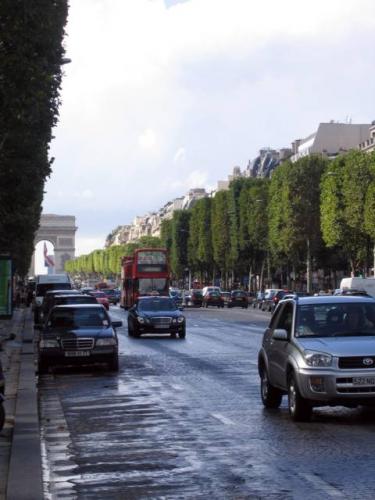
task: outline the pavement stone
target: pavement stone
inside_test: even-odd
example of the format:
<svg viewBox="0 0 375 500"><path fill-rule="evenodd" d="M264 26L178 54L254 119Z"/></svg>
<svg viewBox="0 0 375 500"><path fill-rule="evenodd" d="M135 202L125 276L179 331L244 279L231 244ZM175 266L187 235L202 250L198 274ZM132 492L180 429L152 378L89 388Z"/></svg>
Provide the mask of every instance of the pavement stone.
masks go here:
<svg viewBox="0 0 375 500"><path fill-rule="evenodd" d="M30 308L19 308L14 311L13 318L8 320L0 320L0 342L2 346L0 353L5 379L5 400L6 422L4 428L0 433L0 500L34 500L39 500L43 498L39 423L33 342L33 328L32 317Z"/></svg>

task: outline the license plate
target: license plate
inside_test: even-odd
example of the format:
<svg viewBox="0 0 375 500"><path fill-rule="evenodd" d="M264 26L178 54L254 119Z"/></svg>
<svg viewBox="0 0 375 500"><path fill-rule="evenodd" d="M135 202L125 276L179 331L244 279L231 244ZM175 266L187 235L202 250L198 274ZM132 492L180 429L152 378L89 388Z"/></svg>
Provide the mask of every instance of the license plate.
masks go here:
<svg viewBox="0 0 375 500"><path fill-rule="evenodd" d="M353 377L353 385L364 386L374 386L375 384L375 377Z"/></svg>
<svg viewBox="0 0 375 500"><path fill-rule="evenodd" d="M155 328L162 329L169 328L169 324L164 324L166 325L162 324L157 324L159 325L155 325Z"/></svg>
<svg viewBox="0 0 375 500"><path fill-rule="evenodd" d="M65 357L86 357L90 356L90 351L65 351Z"/></svg>

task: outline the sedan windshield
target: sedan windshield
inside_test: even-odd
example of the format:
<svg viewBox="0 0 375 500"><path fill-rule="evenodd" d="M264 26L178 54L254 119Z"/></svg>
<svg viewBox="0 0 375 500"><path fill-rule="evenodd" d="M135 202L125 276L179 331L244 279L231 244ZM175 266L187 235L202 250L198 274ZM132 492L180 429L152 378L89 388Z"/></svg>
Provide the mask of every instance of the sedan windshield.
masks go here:
<svg viewBox="0 0 375 500"><path fill-rule="evenodd" d="M105 327L109 326L109 320L103 308L62 308L53 310L49 319L48 325L53 327L74 328L97 327Z"/></svg>
<svg viewBox="0 0 375 500"><path fill-rule="evenodd" d="M375 336L375 303L359 303L361 302L351 303L346 303L312 304L300 305L298 308L296 322L296 337L304 337L363 336Z"/></svg>
<svg viewBox="0 0 375 500"><path fill-rule="evenodd" d="M139 300L138 307L139 311L146 312L151 311L149 312L164 311L173 311L177 310L176 304L175 304L174 300L170 299L164 299L162 300L157 298L152 300Z"/></svg>

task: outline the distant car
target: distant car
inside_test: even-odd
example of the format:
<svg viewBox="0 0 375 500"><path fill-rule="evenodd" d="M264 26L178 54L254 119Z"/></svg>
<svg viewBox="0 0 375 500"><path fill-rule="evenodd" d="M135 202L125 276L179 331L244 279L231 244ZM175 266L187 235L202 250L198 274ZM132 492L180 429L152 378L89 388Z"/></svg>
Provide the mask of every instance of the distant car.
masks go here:
<svg viewBox="0 0 375 500"><path fill-rule="evenodd" d="M200 307L202 306L203 298L202 291L197 289L192 289L189 294L185 297L185 302L186 306L195 307Z"/></svg>
<svg viewBox="0 0 375 500"><path fill-rule="evenodd" d="M367 292L363 290L351 289L336 289L333 295L338 296L358 296L371 297Z"/></svg>
<svg viewBox="0 0 375 500"><path fill-rule="evenodd" d="M228 306L229 300L230 302L231 293L227 291L222 291L221 294L222 299L223 297L224 306Z"/></svg>
<svg viewBox="0 0 375 500"><path fill-rule="evenodd" d="M294 421L310 420L314 406L336 405L354 407L359 405L375 406L375 356L374 347L375 327L375 299L362 296L316 296L285 300L280 302L263 336L262 346L258 355L258 367L263 405L267 408L279 408L284 394L288 395L289 414Z"/></svg>
<svg viewBox="0 0 375 500"><path fill-rule="evenodd" d="M213 291L221 293L221 288L219 286L215 286L211 285L212 286L207 286L203 287L202 292L203 296L204 296L208 293Z"/></svg>
<svg viewBox="0 0 375 500"><path fill-rule="evenodd" d="M98 304L84 304L79 305L63 305L55 306L51 309L46 322L40 333L38 341L38 373L45 373L52 366L70 364L77 364L107 363L112 371L118 371L118 341L116 328L122 326L122 321L112 321L103 306Z"/></svg>
<svg viewBox="0 0 375 500"><path fill-rule="evenodd" d="M158 297L140 297L134 306L129 309L128 318L128 334L132 337L139 337L145 333L167 333L174 337L178 334L179 338L184 339L186 336L186 321L185 317L181 312L172 298L160 296Z"/></svg>
<svg viewBox="0 0 375 500"><path fill-rule="evenodd" d="M241 290L235 290L230 293L229 301L227 302L227 306L228 308L237 307L248 308L248 300L246 292L245 292Z"/></svg>
<svg viewBox="0 0 375 500"><path fill-rule="evenodd" d="M183 299L182 292L181 290L171 289L169 292L169 296L175 303L177 307L182 306L183 304Z"/></svg>
<svg viewBox="0 0 375 500"><path fill-rule="evenodd" d="M256 299L256 294L257 293L248 291L249 292L245 292L247 296L248 305L253 305L253 303Z"/></svg>
<svg viewBox="0 0 375 500"><path fill-rule="evenodd" d="M71 289L57 289L55 290L50 290L46 292L43 300L39 317L40 320L44 321L48 314L50 310L55 304L55 298L62 295L66 296L69 295L82 297L81 293L77 290Z"/></svg>
<svg viewBox="0 0 375 500"><path fill-rule="evenodd" d="M115 305L117 304L119 300L118 295L114 289L106 288L102 288L101 291L102 292L105 294L110 304L114 304Z"/></svg>
<svg viewBox="0 0 375 500"><path fill-rule="evenodd" d="M285 293L283 289L266 289L265 292L264 298L261 307L262 311L266 311L271 312L274 308L274 297L280 292ZM278 298L277 302L280 299Z"/></svg>
<svg viewBox="0 0 375 500"><path fill-rule="evenodd" d="M254 299L252 303L253 308L257 308L260 309L262 305L265 296L265 292L259 291L256 294Z"/></svg>
<svg viewBox="0 0 375 500"><path fill-rule="evenodd" d="M93 290L88 294L96 298L97 302L102 305L107 309L105 310L109 310L109 301L106 295L101 291Z"/></svg>
<svg viewBox="0 0 375 500"><path fill-rule="evenodd" d="M224 308L224 300L219 291L210 291L212 292L207 292L203 297L203 301L202 303L203 307L207 308L209 306L215 306L219 308Z"/></svg>

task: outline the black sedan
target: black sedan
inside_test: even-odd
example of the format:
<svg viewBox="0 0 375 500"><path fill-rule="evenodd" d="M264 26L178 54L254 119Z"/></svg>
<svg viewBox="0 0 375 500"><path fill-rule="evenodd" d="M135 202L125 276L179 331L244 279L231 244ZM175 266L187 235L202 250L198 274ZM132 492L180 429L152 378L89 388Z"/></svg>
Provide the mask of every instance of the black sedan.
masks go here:
<svg viewBox="0 0 375 500"><path fill-rule="evenodd" d="M235 290L230 293L229 301L228 299L227 304L227 308L238 307L247 308L248 306L248 298L246 292L245 292L241 290Z"/></svg>
<svg viewBox="0 0 375 500"><path fill-rule="evenodd" d="M184 316L172 298L159 296L161 297L140 297L135 305L129 310L128 317L128 332L129 336L139 337L142 333L168 333L174 338L177 334L182 340L186 335L186 321Z"/></svg>
<svg viewBox="0 0 375 500"><path fill-rule="evenodd" d="M103 306L99 304L84 304L80 305L62 305L53 307L39 336L38 343L38 373L46 372L52 365L106 363L112 371L118 371L118 340L115 328L123 326L121 321L112 322Z"/></svg>

